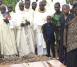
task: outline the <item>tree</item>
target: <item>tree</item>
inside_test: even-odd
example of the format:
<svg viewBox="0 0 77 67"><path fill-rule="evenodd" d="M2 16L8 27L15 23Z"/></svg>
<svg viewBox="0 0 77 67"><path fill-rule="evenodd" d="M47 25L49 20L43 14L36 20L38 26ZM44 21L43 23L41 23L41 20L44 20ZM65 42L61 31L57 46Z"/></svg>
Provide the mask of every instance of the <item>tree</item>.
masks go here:
<svg viewBox="0 0 77 67"><path fill-rule="evenodd" d="M3 3L8 6L10 3L13 7L14 9L15 7L15 6L18 0L3 0Z"/></svg>
<svg viewBox="0 0 77 67"><path fill-rule="evenodd" d="M76 1L77 1L77 0L65 0L68 1L66 2L72 4Z"/></svg>

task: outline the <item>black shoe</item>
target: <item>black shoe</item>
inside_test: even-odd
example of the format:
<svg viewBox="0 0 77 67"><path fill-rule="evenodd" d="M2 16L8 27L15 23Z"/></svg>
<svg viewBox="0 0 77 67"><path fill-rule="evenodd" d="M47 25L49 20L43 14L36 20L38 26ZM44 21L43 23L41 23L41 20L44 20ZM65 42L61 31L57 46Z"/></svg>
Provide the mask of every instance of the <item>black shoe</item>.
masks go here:
<svg viewBox="0 0 77 67"><path fill-rule="evenodd" d="M46 55L47 57L51 57L51 55Z"/></svg>

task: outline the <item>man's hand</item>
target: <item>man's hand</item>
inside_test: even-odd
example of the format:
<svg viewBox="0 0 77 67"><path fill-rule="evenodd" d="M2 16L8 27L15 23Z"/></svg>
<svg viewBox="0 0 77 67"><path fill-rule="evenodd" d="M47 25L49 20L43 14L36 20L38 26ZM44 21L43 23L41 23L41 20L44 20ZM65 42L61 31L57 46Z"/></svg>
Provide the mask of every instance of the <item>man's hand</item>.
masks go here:
<svg viewBox="0 0 77 67"><path fill-rule="evenodd" d="M4 19L4 21L7 25L9 22L9 20L8 19Z"/></svg>
<svg viewBox="0 0 77 67"><path fill-rule="evenodd" d="M21 23L21 27L24 27L26 25L23 23Z"/></svg>
<svg viewBox="0 0 77 67"><path fill-rule="evenodd" d="M26 26L30 25L30 22L26 20L25 26L26 24Z"/></svg>

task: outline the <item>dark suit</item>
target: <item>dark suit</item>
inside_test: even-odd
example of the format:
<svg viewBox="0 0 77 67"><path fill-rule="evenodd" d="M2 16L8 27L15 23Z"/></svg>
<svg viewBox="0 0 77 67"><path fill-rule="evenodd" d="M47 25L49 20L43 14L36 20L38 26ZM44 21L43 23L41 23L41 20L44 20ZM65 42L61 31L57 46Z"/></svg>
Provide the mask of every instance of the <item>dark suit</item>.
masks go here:
<svg viewBox="0 0 77 67"><path fill-rule="evenodd" d="M51 56L50 53L50 48L52 50L53 56L54 58L55 56L55 49L54 44L55 40L54 33L54 27L52 23L50 22L51 23L47 23L42 26L43 35L46 43L47 51L47 56L50 57Z"/></svg>

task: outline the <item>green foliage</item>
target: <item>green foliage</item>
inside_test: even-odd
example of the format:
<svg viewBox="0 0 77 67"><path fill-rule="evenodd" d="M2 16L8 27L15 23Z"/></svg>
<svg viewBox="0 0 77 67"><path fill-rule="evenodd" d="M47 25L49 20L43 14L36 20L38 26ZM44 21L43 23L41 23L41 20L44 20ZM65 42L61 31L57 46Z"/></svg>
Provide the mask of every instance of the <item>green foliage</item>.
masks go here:
<svg viewBox="0 0 77 67"><path fill-rule="evenodd" d="M76 2L77 2L77 0L65 0L68 2L66 3L71 3L72 4Z"/></svg>
<svg viewBox="0 0 77 67"><path fill-rule="evenodd" d="M13 10L17 2L17 0L3 0L3 3L7 5L8 7L8 5L12 5L13 6Z"/></svg>

